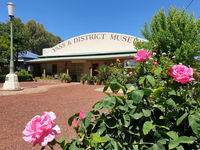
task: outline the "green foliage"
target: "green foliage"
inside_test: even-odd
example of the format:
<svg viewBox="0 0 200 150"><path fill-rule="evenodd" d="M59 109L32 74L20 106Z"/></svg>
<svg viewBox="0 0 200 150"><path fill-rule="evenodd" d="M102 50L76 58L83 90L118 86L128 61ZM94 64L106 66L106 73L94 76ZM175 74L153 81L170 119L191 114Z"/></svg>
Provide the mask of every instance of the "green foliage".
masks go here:
<svg viewBox="0 0 200 150"><path fill-rule="evenodd" d="M2 73L2 68L9 58L10 55L9 50L9 40L4 37L5 36L0 36L0 73Z"/></svg>
<svg viewBox="0 0 200 150"><path fill-rule="evenodd" d="M18 80L21 81L32 81L33 79L32 75L28 73L29 72L25 70L21 70L14 73L18 76Z"/></svg>
<svg viewBox="0 0 200 150"><path fill-rule="evenodd" d="M193 14L187 14L185 10L185 9L180 10L175 8L176 7L171 7L169 10L167 16L166 14L164 10L165 9L162 9L156 13L156 14L152 19L150 25L146 23L143 30L142 31L143 36L149 41L147 42L136 42L135 44L138 49L144 48L149 49L157 53L158 58L163 55L161 54L163 53L167 53L167 54L171 59L174 55L177 58L173 59L175 63L181 62L186 65L193 66L197 66L197 60L195 60L195 56L199 56L200 42L200 19L196 20L195 19Z"/></svg>
<svg viewBox="0 0 200 150"><path fill-rule="evenodd" d="M26 29L27 28L29 36L30 36L29 41L29 50L34 53L41 54L42 54L42 49L54 46L62 41L60 37L56 36L49 32L45 30L42 24L37 23L33 20L29 20L25 25Z"/></svg>
<svg viewBox="0 0 200 150"><path fill-rule="evenodd" d="M90 84L94 84L95 83L97 79L96 76L88 76L87 79L87 83Z"/></svg>
<svg viewBox="0 0 200 150"><path fill-rule="evenodd" d="M118 82L124 85L127 83L131 83L134 82L134 69L129 69L129 70L123 67L123 63L119 62L112 64L109 66L105 65L101 66L96 70L98 73L97 77L97 81L100 82L105 83L103 84L110 82Z"/></svg>
<svg viewBox="0 0 200 150"><path fill-rule="evenodd" d="M61 73L59 78L60 78L61 81L70 82L72 80L70 76L69 75L65 73Z"/></svg>
<svg viewBox="0 0 200 150"><path fill-rule="evenodd" d="M110 67L106 65L103 65L99 67L95 70L98 72L98 76L97 77L100 83L101 82L106 83L108 79L108 78L111 74L110 69Z"/></svg>
<svg viewBox="0 0 200 150"><path fill-rule="evenodd" d="M154 150L155 149L163 150L168 149L200 149L200 114L200 101L198 92L199 88L193 88L194 86L199 87L199 81L194 81L184 85L176 82L169 76L168 69L172 66L171 59L162 57L160 58L161 62L157 66L153 65L153 60L149 60L144 63L140 63L136 69L136 82L133 84L124 85L116 81L109 82L104 86L104 91L107 95L105 98L98 102L93 106L93 110L87 113L85 121L78 119L78 113L70 118L69 126L72 122L72 118L76 118L81 123L80 127L76 131L79 137L66 144L67 145L74 146L80 149L122 149L127 150L150 149ZM117 95L121 90L124 94ZM113 92L111 93L107 92L109 88ZM128 89L132 86L135 87L130 90Z"/></svg>
<svg viewBox="0 0 200 150"><path fill-rule="evenodd" d="M34 77L33 80L37 82L40 78L41 77Z"/></svg>
<svg viewBox="0 0 200 150"><path fill-rule="evenodd" d="M14 57L18 57L19 53L23 53L26 51L30 51L37 54L42 54L42 49L45 48L54 46L62 41L60 37L56 36L49 32L45 30L42 24L37 24L34 20L30 20L26 23L23 23L20 18L14 18L12 19L13 27L13 43ZM8 64L8 60L10 55L10 21L9 21L5 23L0 23L0 71L1 73L1 69L4 64ZM17 63L17 59L14 60L16 60L15 65L19 65Z"/></svg>

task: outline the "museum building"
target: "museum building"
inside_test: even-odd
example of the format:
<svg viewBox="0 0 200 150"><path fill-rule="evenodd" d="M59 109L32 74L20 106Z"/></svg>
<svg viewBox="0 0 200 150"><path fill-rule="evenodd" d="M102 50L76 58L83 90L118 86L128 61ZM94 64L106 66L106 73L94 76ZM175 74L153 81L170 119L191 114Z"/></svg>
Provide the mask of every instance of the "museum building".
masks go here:
<svg viewBox="0 0 200 150"><path fill-rule="evenodd" d="M79 81L82 74L87 74L92 76L96 74L96 69L100 66L105 64L108 65L115 62L117 58L122 62L124 62L124 67L130 67L130 64L133 64L133 57L136 52L133 42L137 40L142 41L146 41L140 38L124 34L114 33L107 33L101 32L99 33L93 33L81 35L64 41L51 48L47 48L43 49L43 54L36 59L28 61L31 66L32 73L36 76L43 75L41 76L54 75L58 75L61 73L65 73L69 74L74 81Z"/></svg>

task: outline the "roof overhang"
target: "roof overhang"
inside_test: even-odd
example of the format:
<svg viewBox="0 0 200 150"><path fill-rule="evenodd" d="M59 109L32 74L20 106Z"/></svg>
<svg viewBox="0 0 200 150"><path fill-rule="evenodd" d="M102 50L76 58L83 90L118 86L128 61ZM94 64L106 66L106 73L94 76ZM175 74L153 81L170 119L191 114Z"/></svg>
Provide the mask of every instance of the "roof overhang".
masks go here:
<svg viewBox="0 0 200 150"><path fill-rule="evenodd" d="M76 60L89 60L96 59L94 60L99 59L107 59L124 58L130 58L134 56L137 51L135 50L130 51L130 50L126 52L110 53L92 54L76 55L59 56L53 56L55 57L50 56L50 57L45 56L47 57L41 56L40 58L28 61L26 62L30 63L34 63L49 62L61 61Z"/></svg>

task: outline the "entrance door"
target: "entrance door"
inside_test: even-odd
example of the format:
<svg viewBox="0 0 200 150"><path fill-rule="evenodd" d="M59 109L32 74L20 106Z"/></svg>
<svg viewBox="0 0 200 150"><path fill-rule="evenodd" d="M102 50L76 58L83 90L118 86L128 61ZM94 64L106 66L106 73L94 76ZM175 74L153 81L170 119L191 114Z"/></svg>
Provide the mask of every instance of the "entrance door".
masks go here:
<svg viewBox="0 0 200 150"><path fill-rule="evenodd" d="M99 73L95 70L99 67L99 64L92 64L92 76L95 76Z"/></svg>
<svg viewBox="0 0 200 150"><path fill-rule="evenodd" d="M53 64L52 67L52 73L55 74L57 73L57 64Z"/></svg>
<svg viewBox="0 0 200 150"><path fill-rule="evenodd" d="M83 73L84 69L84 64L82 63L70 63L68 64L69 74L72 79L72 81L80 81L80 78Z"/></svg>

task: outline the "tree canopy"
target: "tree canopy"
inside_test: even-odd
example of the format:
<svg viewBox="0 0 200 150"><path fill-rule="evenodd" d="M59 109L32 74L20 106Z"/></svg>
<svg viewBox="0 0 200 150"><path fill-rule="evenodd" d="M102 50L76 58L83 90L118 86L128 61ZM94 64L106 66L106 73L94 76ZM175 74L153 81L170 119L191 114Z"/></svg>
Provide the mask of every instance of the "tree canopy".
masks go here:
<svg viewBox="0 0 200 150"><path fill-rule="evenodd" d="M168 14L165 13L164 9L159 10L153 17L150 24L145 23L145 25L143 29L142 30L142 35L149 41L147 42L136 42L135 44L138 49L143 48L147 48L157 53L158 59L161 54L163 53L167 53L170 57L176 56L175 57L174 61L177 63L181 62L187 65L193 66L197 63L196 62L195 56L199 56L200 44L200 18L196 20L195 21L194 14L187 14L185 9L176 9L176 7L172 7L168 10Z"/></svg>
<svg viewBox="0 0 200 150"><path fill-rule="evenodd" d="M41 55L42 53L42 49L45 48L51 47L61 42L63 40L58 36L56 36L46 30L45 29L42 24L37 23L33 20L29 20L27 23L23 23L20 18L13 18L12 23L13 21L13 48L15 57L17 57L19 53L23 53L27 51L28 51ZM8 63L9 58L10 54L10 27L10 21L6 22L7 23L0 22L0 69L4 64Z"/></svg>

